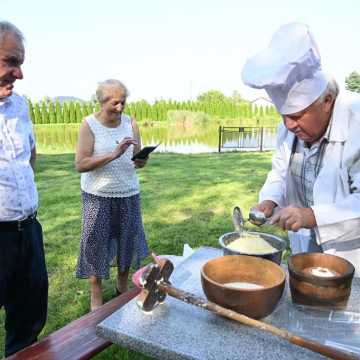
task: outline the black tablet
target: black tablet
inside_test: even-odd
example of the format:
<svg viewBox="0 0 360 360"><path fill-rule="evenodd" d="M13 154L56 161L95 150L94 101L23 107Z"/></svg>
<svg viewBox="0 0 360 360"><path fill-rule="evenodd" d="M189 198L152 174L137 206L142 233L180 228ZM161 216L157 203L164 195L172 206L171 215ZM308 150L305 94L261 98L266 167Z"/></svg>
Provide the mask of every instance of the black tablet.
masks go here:
<svg viewBox="0 0 360 360"><path fill-rule="evenodd" d="M147 146L143 148L137 153L132 157L132 161L136 160L137 159L141 159L143 160L147 158L149 154L157 148L160 144L159 144L155 146Z"/></svg>

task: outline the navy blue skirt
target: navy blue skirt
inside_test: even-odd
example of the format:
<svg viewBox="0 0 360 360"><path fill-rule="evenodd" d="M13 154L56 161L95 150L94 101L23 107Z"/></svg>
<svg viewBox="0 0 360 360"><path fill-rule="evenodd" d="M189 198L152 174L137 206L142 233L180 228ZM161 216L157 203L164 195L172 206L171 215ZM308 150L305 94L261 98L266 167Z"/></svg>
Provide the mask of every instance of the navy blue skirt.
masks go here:
<svg viewBox="0 0 360 360"><path fill-rule="evenodd" d="M86 278L93 276L103 279L109 278L109 273L110 265L116 256L116 263L120 271L123 271L131 266L138 268L142 259L149 255L142 220L141 213L140 194L123 198L107 198L87 193L82 191L83 212L82 213L82 231L79 254L76 272L76 277L81 278Z"/></svg>

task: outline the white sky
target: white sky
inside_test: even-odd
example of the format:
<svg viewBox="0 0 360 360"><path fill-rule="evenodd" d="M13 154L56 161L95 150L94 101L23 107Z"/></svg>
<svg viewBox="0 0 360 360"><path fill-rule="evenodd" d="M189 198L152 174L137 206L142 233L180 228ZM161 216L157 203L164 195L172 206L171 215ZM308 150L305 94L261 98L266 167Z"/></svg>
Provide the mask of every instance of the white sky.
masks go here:
<svg viewBox="0 0 360 360"><path fill-rule="evenodd" d="M178 100L195 99L199 93L216 88L228 95L237 89L244 98L252 98L263 94L243 85L241 79L241 69L247 58L266 47L270 40L272 33L285 23L299 21L309 25L320 48L324 70L331 72L341 85L352 70L360 71L359 19L360 0L329 1L323 0L149 0L0 0L0 19L11 21L22 30L26 38L26 57L24 67L24 79L17 82L16 91L37 100L45 96L74 96L88 100L95 91L97 82L109 78L117 78L125 83L131 92L130 101L144 99L151 102L160 98Z"/></svg>

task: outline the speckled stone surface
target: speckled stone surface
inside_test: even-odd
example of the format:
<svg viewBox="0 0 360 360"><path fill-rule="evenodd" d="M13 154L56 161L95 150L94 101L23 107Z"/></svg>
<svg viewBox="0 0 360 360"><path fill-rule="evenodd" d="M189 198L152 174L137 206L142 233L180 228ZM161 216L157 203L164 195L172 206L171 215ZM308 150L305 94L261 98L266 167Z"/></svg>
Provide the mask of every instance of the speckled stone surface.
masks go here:
<svg viewBox="0 0 360 360"><path fill-rule="evenodd" d="M164 304L160 305L149 314L142 312L138 307L135 299L130 302L99 324L97 328L98 335L120 345L143 353L159 359L223 359L285 359L324 359L324 357L311 351L291 344L286 341L268 333L236 323L194 306L186 304L168 296ZM263 321L291 331L303 336L309 337L330 345L343 346L360 352L358 345L360 341L360 279L354 279L351 296L347 312L332 312L316 310L292 305L288 285L276 310ZM177 287L203 297L200 276L200 268L208 260L222 255L222 250L204 247L198 250L188 258L181 262L177 259L178 264L171 278L173 285Z"/></svg>

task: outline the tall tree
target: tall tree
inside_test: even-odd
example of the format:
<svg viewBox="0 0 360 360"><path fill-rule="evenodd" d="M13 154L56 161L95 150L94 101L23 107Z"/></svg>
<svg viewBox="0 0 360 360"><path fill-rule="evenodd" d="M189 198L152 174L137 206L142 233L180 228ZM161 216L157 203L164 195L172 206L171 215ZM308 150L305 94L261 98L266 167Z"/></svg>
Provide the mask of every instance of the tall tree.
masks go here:
<svg viewBox="0 0 360 360"><path fill-rule="evenodd" d="M41 103L41 107L42 121L41 123L44 124L48 124L49 122L49 115L48 113L46 101L43 100Z"/></svg>
<svg viewBox="0 0 360 360"><path fill-rule="evenodd" d="M75 111L76 123L81 123L84 116L81 105L79 102L76 102L75 105Z"/></svg>
<svg viewBox="0 0 360 360"><path fill-rule="evenodd" d="M360 93L360 75L358 72L354 71L350 73L350 74L345 80L346 85L346 89L351 91Z"/></svg>
<svg viewBox="0 0 360 360"><path fill-rule="evenodd" d="M51 124L57 123L56 122L55 106L53 102L54 101L49 101L48 106L49 122Z"/></svg>
<svg viewBox="0 0 360 360"><path fill-rule="evenodd" d="M70 103L69 101L69 115L70 123L76 123L76 117L75 106L75 102L71 101Z"/></svg>
<svg viewBox="0 0 360 360"><path fill-rule="evenodd" d="M225 101L226 97L225 96L221 91L215 90L211 90L200 94L197 98L198 101L208 102L212 103L221 102Z"/></svg>
<svg viewBox="0 0 360 360"><path fill-rule="evenodd" d="M64 103L63 104L63 123L70 123L70 115L69 106L67 102L66 102Z"/></svg>
<svg viewBox="0 0 360 360"><path fill-rule="evenodd" d="M59 124L64 122L63 118L63 114L61 105L59 99L56 99L55 106L55 122Z"/></svg>
<svg viewBox="0 0 360 360"><path fill-rule="evenodd" d="M42 118L40 106L39 102L37 102L36 104L35 102L34 109L34 124L42 124Z"/></svg>
<svg viewBox="0 0 360 360"><path fill-rule="evenodd" d="M240 104L243 100L239 91L235 90L232 94L230 99L232 99L230 100L236 104Z"/></svg>

